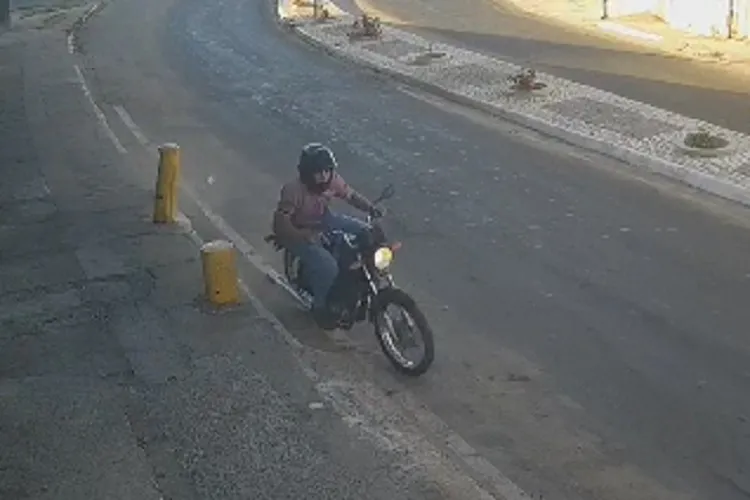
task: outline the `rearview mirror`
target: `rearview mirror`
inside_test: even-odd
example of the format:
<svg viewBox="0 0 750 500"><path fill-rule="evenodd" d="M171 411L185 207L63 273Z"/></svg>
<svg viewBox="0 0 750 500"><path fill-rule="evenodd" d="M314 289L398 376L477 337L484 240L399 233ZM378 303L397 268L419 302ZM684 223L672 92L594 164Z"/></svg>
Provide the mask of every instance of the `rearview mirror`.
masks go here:
<svg viewBox="0 0 750 500"><path fill-rule="evenodd" d="M393 184L388 184L385 188L379 197L380 202L381 201L386 200L390 198L394 195L395 191Z"/></svg>

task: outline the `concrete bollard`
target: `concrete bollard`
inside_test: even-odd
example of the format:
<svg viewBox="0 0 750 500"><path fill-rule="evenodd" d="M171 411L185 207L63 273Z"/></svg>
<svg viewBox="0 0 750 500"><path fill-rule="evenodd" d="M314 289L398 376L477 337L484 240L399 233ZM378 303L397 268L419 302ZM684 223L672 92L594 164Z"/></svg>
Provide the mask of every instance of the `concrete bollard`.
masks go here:
<svg viewBox="0 0 750 500"><path fill-rule="evenodd" d="M178 210L178 193L179 187L178 182L181 168L180 163L180 147L176 144L168 143L159 147L159 157L158 172L155 193L155 199L153 217L153 222L158 223L171 223L175 222Z"/></svg>
<svg viewBox="0 0 750 500"><path fill-rule="evenodd" d="M201 252L206 298L214 305L221 306L235 304L239 302L238 278L237 273L234 247L229 241L217 240L203 244Z"/></svg>

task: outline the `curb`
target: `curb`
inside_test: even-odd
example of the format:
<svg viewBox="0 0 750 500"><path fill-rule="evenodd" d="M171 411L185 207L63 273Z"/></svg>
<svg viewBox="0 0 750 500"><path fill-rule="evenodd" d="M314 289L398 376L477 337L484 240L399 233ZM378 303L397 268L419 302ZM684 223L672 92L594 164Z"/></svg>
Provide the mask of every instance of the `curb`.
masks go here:
<svg viewBox="0 0 750 500"><path fill-rule="evenodd" d="M647 168L653 173L669 179L678 181L691 187L750 208L750 187L744 187L714 176L687 169L674 163L656 158L636 150L620 146L614 147L609 143L579 134L550 124L538 119L479 102L463 95L441 88L436 85L401 73L395 70L384 68L345 53L314 38L293 24L288 24L277 16L277 20L282 27L291 28L299 38L338 59L350 62L408 85L433 94L450 101L541 133L574 146L601 154L637 168Z"/></svg>

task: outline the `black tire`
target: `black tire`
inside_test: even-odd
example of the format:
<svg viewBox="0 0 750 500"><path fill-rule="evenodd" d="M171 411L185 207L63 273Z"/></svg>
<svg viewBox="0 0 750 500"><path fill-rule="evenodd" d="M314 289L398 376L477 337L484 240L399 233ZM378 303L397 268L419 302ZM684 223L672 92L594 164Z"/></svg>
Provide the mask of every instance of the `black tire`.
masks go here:
<svg viewBox="0 0 750 500"><path fill-rule="evenodd" d="M378 297L377 309L373 313L373 320L376 336L385 355L398 371L406 375L415 377L420 376L428 370L434 359L434 340L432 330L425 316L412 298L405 291L395 288L390 288L381 292ZM421 335L424 346L424 354L420 362L410 366L406 366L398 360L388 345L388 341L383 334L382 313L387 310L389 305L395 305L406 311L414 321L416 327Z"/></svg>

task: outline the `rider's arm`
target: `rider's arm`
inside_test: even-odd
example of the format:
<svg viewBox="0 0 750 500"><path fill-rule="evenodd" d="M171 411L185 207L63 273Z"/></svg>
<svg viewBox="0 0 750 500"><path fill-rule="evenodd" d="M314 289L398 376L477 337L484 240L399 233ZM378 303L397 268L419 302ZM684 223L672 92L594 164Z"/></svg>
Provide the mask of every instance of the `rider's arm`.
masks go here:
<svg viewBox="0 0 750 500"><path fill-rule="evenodd" d="M297 227L292 223L292 218L297 208L296 196L291 187L287 185L282 188L280 197L273 219L273 231L281 240L292 244L299 243L310 240L314 234L312 230Z"/></svg>
<svg viewBox="0 0 750 500"><path fill-rule="evenodd" d="M344 200L353 207L365 212L371 212L374 208L371 202L364 196L349 186L339 174L334 174L335 176L331 183L331 188L336 196Z"/></svg>
<svg viewBox="0 0 750 500"><path fill-rule="evenodd" d="M364 212L368 212L369 213L373 211L375 207L365 196L356 191L352 189L346 201L352 206Z"/></svg>

